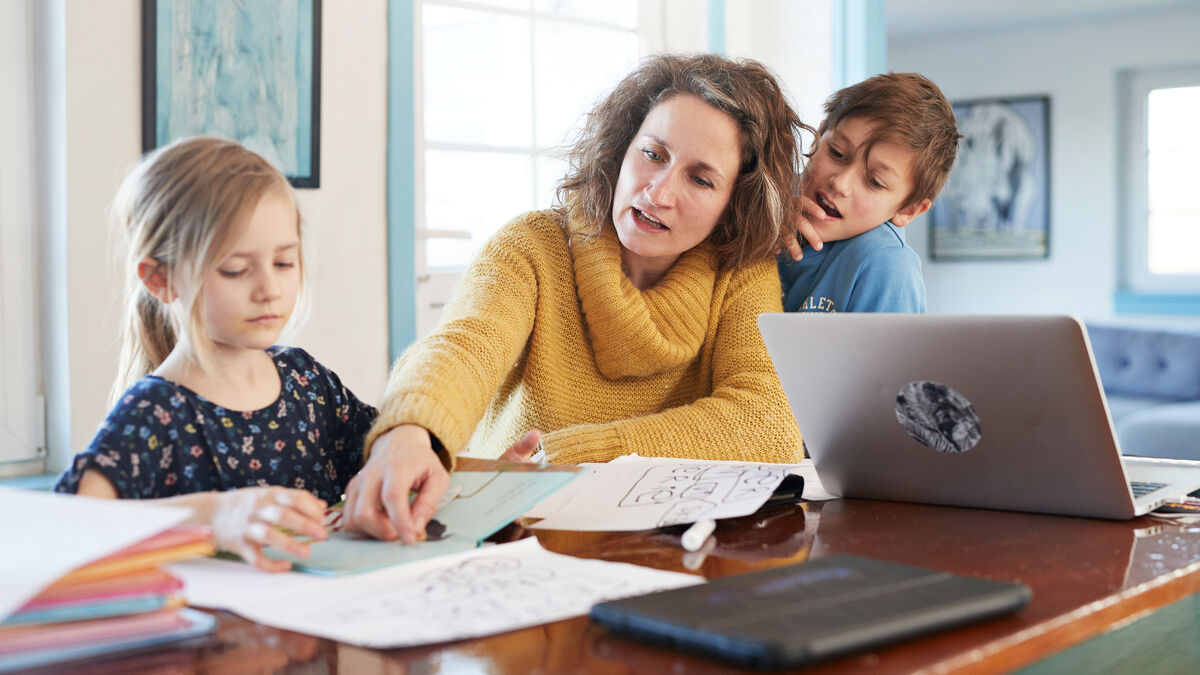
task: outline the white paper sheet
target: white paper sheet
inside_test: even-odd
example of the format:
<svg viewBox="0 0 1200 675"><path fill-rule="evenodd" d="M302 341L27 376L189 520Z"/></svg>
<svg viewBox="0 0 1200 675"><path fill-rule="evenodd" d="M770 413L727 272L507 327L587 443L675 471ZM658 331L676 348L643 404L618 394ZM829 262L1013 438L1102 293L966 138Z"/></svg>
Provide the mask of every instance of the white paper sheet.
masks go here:
<svg viewBox="0 0 1200 675"><path fill-rule="evenodd" d="M0 537L5 551L0 557L0 619L5 618L58 578L83 565L108 555L181 522L191 514L187 509L149 504L132 500L97 499L13 488L0 488Z"/></svg>
<svg viewBox="0 0 1200 675"><path fill-rule="evenodd" d="M297 573L268 575L242 564L210 559L189 561L168 566L171 572L185 581L189 605L229 609L259 623L370 648L398 648L489 635L586 614L596 602L704 582L700 577L619 563L574 558L545 551L533 537L513 543L486 547L466 552L350 576L325 578Z"/></svg>
<svg viewBox="0 0 1200 675"><path fill-rule="evenodd" d="M588 531L618 531L643 530L706 519L732 518L749 514L760 508L787 474L798 470L796 465L648 458L639 457L588 466L588 472L552 496L551 500L526 513L528 517L545 518L531 526L537 528Z"/></svg>

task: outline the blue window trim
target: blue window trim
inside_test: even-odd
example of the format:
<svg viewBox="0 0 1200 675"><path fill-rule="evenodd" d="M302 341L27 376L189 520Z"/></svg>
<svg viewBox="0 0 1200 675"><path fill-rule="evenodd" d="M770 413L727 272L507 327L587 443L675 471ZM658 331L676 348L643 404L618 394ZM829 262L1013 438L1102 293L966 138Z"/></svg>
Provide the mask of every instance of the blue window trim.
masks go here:
<svg viewBox="0 0 1200 675"><path fill-rule="evenodd" d="M1127 291L1119 291L1114 294L1114 311L1118 314L1200 315L1200 295L1172 294L1152 294Z"/></svg>
<svg viewBox="0 0 1200 675"><path fill-rule="evenodd" d="M725 25L725 0L707 0L707 9L708 48L711 53L724 55L726 49L725 40L726 36Z"/></svg>
<svg viewBox="0 0 1200 675"><path fill-rule="evenodd" d="M0 487L35 490L51 491L58 478L58 474L48 473L38 474L18 477L0 478Z"/></svg>
<svg viewBox="0 0 1200 675"><path fill-rule="evenodd" d="M387 200L388 322L390 359L394 360L416 338L415 221L415 66L414 59L415 37L414 0L388 0L388 19Z"/></svg>
<svg viewBox="0 0 1200 675"><path fill-rule="evenodd" d="M886 16L884 0L835 0L833 8L832 45L833 53L832 57L833 85L835 89L840 89L887 71Z"/></svg>

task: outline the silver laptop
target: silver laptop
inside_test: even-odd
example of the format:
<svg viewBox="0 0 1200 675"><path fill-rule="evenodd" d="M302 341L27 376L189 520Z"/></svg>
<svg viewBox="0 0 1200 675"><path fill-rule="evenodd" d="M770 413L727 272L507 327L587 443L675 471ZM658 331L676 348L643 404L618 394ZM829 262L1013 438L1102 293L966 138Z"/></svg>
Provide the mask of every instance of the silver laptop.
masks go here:
<svg viewBox="0 0 1200 675"><path fill-rule="evenodd" d="M1083 323L1074 317L787 313L760 315L758 325L822 483L831 493L842 496L1118 519L1132 518L1200 487L1200 462L1122 457Z"/></svg>

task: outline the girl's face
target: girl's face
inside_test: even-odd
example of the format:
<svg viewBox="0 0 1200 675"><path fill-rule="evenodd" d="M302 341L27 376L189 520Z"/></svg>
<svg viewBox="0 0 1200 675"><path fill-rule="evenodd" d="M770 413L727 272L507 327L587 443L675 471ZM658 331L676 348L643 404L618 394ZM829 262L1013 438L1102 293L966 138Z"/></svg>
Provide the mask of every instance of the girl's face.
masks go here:
<svg viewBox="0 0 1200 675"><path fill-rule="evenodd" d="M204 327L217 350L263 350L273 345L293 312L300 286L300 244L297 213L291 199L273 190L262 197L252 212L247 227L224 258L204 276L201 300L201 311Z"/></svg>
<svg viewBox="0 0 1200 675"><path fill-rule="evenodd" d="M631 271L641 267L662 270L670 267L680 255L707 239L717 224L730 199L740 164L740 136L736 121L692 94L679 94L667 99L650 110L626 152L614 193L612 218L622 247L622 260Z"/></svg>

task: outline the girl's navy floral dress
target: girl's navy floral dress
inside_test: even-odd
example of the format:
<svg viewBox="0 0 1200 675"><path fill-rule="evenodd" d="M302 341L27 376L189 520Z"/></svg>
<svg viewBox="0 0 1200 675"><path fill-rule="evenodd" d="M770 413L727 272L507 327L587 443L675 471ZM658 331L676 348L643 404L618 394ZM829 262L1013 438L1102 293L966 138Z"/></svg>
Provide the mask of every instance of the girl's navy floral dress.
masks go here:
<svg viewBox="0 0 1200 675"><path fill-rule="evenodd" d="M269 349L282 383L279 399L264 409L243 412L225 409L180 385L149 374L128 389L100 427L87 449L75 457L54 488L60 492L77 492L81 478L88 469L95 469L109 479L122 498L159 498L194 492L274 485L308 490L331 505L339 500L347 483L361 465L363 439L377 411L357 399L335 375L300 348L275 346Z"/></svg>

